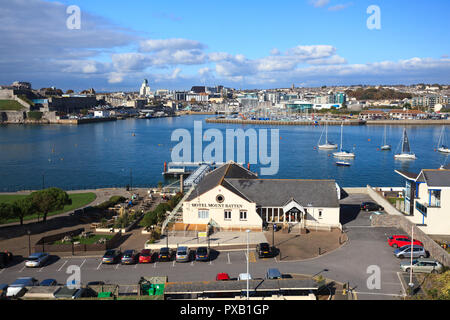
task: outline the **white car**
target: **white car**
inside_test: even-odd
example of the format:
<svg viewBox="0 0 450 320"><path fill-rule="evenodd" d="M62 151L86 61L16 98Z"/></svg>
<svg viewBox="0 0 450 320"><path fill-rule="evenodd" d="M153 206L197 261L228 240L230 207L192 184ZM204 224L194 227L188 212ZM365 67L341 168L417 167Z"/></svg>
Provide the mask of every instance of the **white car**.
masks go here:
<svg viewBox="0 0 450 320"><path fill-rule="evenodd" d="M239 273L239 278L237 279L242 280L252 280L251 274L247 273L241 273L240 275Z"/></svg>
<svg viewBox="0 0 450 320"><path fill-rule="evenodd" d="M7 289L6 296L9 297L18 297L22 296L25 292L26 291L25 287L30 286L38 286L40 282L36 279L31 277L23 277L15 280Z"/></svg>
<svg viewBox="0 0 450 320"><path fill-rule="evenodd" d="M28 267L40 267L44 265L48 260L49 258L49 254L47 253L32 253L27 259L25 263L25 266Z"/></svg>

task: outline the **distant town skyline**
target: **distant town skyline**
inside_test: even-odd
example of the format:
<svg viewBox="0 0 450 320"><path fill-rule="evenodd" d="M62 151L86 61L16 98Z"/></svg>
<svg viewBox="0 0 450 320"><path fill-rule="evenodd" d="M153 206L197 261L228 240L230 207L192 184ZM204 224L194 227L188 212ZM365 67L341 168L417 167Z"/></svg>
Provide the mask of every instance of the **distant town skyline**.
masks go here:
<svg viewBox="0 0 450 320"><path fill-rule="evenodd" d="M65 0L55 1L33 0L11 0L3 2L0 14L2 40L0 44L0 85L7 85L15 81L29 81L36 88L53 86L77 91L93 88L97 91L138 91L143 79L148 79L151 89L185 90L195 85L222 85L238 89L301 87L311 87L349 85L408 85L418 83L432 83L448 84L450 71L450 45L447 34L450 24L447 18L450 3L444 0L418 1L373 1L319 0L238 2L233 0L220 4L203 1L188 2L182 1L163 2L138 0L127 2L111 0ZM379 18L379 27L370 29L369 24ZM78 27L75 7L80 9ZM379 14L372 10L375 5L379 10Z"/></svg>

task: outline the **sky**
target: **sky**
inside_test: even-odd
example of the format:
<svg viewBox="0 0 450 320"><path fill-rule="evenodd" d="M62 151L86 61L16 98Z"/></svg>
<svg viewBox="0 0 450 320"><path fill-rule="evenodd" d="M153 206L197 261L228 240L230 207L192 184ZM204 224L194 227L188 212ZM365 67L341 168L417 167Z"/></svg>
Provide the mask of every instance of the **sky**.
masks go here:
<svg viewBox="0 0 450 320"><path fill-rule="evenodd" d="M450 23L448 16L450 0L279 0L215 1L91 0L0 0L0 84L7 85L15 81L28 81L36 88L55 86L64 90L82 90L93 87L98 91L138 91L143 79L147 79L152 89L186 90L195 85L222 85L239 89L264 89L295 86L304 87L362 84L375 85L379 84L450 83ZM79 20L74 12L71 6L79 8Z"/></svg>

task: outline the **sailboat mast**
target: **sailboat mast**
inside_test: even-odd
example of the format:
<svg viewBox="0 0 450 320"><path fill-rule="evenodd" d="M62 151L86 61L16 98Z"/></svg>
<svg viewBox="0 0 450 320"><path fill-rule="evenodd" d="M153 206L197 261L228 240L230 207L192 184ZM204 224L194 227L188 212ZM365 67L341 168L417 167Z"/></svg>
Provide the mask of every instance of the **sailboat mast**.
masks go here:
<svg viewBox="0 0 450 320"><path fill-rule="evenodd" d="M343 122L341 125L341 142L340 151L342 151L343 137Z"/></svg>

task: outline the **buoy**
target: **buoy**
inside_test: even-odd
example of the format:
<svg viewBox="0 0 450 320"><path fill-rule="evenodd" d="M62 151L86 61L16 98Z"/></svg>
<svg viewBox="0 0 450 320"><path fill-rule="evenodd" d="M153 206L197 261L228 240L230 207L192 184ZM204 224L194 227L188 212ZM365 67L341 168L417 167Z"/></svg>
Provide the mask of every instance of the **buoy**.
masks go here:
<svg viewBox="0 0 450 320"><path fill-rule="evenodd" d="M167 162L164 162L164 172L167 172Z"/></svg>
<svg viewBox="0 0 450 320"><path fill-rule="evenodd" d="M377 152L378 151L381 149L377 148Z"/></svg>
<svg viewBox="0 0 450 320"><path fill-rule="evenodd" d="M368 139L369 143L371 140L372 139Z"/></svg>

